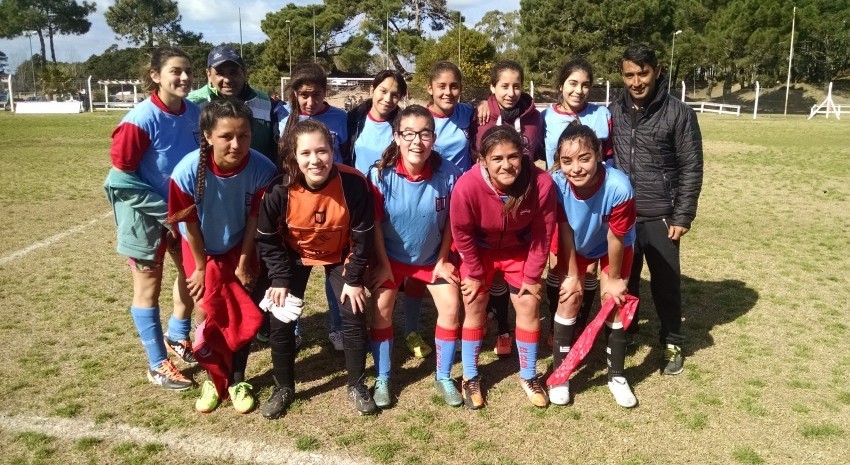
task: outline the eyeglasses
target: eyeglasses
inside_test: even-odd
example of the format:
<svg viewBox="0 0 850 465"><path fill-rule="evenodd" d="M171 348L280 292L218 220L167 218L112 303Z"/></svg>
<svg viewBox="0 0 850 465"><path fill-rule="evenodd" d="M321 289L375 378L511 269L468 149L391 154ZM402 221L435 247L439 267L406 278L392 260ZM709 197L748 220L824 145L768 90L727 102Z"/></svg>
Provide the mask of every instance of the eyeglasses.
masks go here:
<svg viewBox="0 0 850 465"><path fill-rule="evenodd" d="M418 135L421 141L432 141L435 137L435 132L429 129L424 129L420 131L407 130L396 132L403 140L408 141L413 141L416 137Z"/></svg>

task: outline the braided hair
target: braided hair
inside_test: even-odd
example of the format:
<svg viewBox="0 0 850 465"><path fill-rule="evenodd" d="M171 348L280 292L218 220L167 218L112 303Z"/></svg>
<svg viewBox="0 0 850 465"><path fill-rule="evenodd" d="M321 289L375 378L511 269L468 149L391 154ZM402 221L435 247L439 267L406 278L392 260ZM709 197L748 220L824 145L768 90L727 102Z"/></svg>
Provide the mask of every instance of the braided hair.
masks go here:
<svg viewBox="0 0 850 465"><path fill-rule="evenodd" d="M229 118L247 120L249 128L253 115L251 110L243 101L233 98L220 98L212 101L205 106L201 112L199 126L201 135L199 145L199 160L196 179L195 198L195 204L174 214L172 221L179 221L187 217L189 213L200 205L205 193L207 167L209 160L213 155L213 147L207 139L212 133L220 119Z"/></svg>

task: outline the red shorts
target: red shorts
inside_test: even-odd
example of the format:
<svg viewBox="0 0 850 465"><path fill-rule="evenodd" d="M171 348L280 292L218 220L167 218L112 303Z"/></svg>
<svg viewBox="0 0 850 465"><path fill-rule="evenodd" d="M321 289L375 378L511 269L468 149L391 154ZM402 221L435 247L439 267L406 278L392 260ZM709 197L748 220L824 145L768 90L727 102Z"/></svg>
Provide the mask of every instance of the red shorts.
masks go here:
<svg viewBox="0 0 850 465"><path fill-rule="evenodd" d="M433 273L435 265L422 265L424 266L406 264L389 259L393 281L386 281L379 287L389 289L398 289L404 282L404 278L415 279L424 283L429 284L433 284Z"/></svg>
<svg viewBox="0 0 850 465"><path fill-rule="evenodd" d="M588 266L593 263L599 260L602 271L607 274L609 266L609 259L607 254L597 259L591 259L577 254L578 269L582 274L586 271ZM626 279L629 277L633 261L633 246L625 247L621 267L621 278Z"/></svg>
<svg viewBox="0 0 850 465"><path fill-rule="evenodd" d="M493 280L494 274L498 271L503 273L505 281L512 287L516 289L521 288L525 277L523 273L527 252L516 254L494 253L488 250L479 249L479 254L484 271L484 275L479 293L488 292ZM462 260L459 268L461 280L469 277L469 269Z"/></svg>

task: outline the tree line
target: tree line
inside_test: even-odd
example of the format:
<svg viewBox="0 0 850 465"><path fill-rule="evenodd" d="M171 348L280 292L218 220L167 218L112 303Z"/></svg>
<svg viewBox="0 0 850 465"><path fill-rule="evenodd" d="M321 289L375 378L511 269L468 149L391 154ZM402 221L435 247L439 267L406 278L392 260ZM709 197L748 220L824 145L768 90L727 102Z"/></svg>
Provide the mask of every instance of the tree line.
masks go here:
<svg viewBox="0 0 850 465"><path fill-rule="evenodd" d="M850 68L850 0L521 0L518 12L489 11L472 27L466 26L459 12L448 9L445 0L324 0L323 4L300 6L291 3L267 15L260 24L269 41L242 45L254 85L275 89L281 75L288 75L291 66L316 60L336 75L367 74L389 67L405 73L428 69L433 61L447 58L460 64L468 88L486 88L487 69L496 59L514 59L525 66L530 78L550 84L558 66L574 55L583 55L597 68L597 78L619 80L618 57L629 43L642 42L655 46L674 80L698 81L703 86L751 85L758 80L767 86L784 80L791 37L792 9L797 6L793 80L820 83L837 79ZM86 60L81 69L101 79L136 77L145 52L164 42L180 46L192 55L195 69L204 69L206 53L214 44L204 41L203 34L184 30L175 0L118 0L105 12L105 20L115 33L136 46L123 49L114 46ZM75 0L4 0L0 6L0 37L11 38L31 33L39 36L41 54L33 58L46 74L48 49L55 65L55 39L57 35L87 33L91 24L87 19L94 11L94 3ZM675 33L675 55L670 60ZM424 79L419 72L413 81Z"/></svg>

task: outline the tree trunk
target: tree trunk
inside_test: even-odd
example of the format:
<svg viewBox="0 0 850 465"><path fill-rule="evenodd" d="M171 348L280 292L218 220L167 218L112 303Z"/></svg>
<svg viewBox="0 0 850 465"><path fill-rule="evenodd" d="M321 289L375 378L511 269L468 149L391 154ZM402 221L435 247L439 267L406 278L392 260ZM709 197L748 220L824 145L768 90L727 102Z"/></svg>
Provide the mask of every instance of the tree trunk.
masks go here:
<svg viewBox="0 0 850 465"><path fill-rule="evenodd" d="M407 72L401 62L397 55L394 53L390 53L391 60L393 64L397 71L403 75L407 73Z"/></svg>
<svg viewBox="0 0 850 465"><path fill-rule="evenodd" d="M54 39L54 35L52 25L48 25L48 34L50 46L51 56L52 61L54 64L57 62L55 54L54 42L53 37Z"/></svg>
<svg viewBox="0 0 850 465"><path fill-rule="evenodd" d="M46 46L43 34L41 30L37 29L38 34L40 42L41 58L46 61Z"/></svg>

